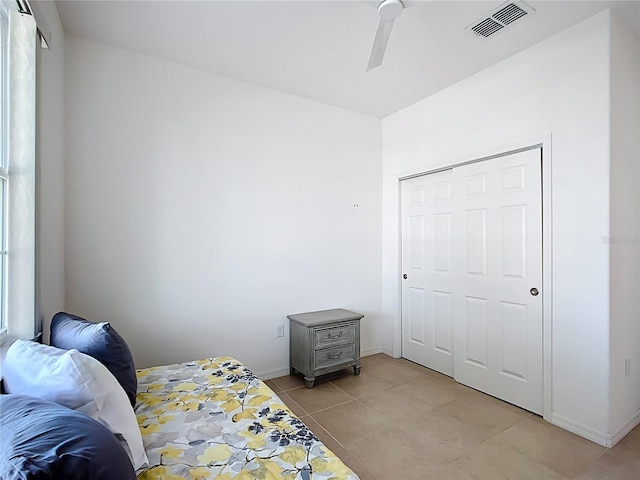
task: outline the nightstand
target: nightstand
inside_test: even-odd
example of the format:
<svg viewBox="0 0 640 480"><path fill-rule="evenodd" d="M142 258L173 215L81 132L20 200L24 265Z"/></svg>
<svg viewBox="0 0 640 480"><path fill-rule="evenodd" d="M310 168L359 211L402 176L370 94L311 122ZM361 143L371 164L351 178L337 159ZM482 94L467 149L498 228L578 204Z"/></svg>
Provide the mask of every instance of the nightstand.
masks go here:
<svg viewBox="0 0 640 480"><path fill-rule="evenodd" d="M364 315L344 309L333 309L321 311L288 315L290 322L290 372L293 376L296 370L304 375L306 388L312 388L317 376L337 371L352 366L355 375L359 375L361 367L360 358L360 321Z"/></svg>

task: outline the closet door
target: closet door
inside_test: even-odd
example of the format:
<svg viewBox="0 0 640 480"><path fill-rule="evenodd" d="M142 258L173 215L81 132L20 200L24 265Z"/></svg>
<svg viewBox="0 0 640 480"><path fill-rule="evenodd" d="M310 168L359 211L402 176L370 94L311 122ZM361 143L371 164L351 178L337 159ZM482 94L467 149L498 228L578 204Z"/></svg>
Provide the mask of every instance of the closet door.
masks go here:
<svg viewBox="0 0 640 480"><path fill-rule="evenodd" d="M453 169L454 199L454 266L455 278L454 301L454 376L457 381L541 415L543 406L542 351L542 297L540 293L542 280L541 149L535 149Z"/></svg>
<svg viewBox="0 0 640 480"><path fill-rule="evenodd" d="M450 170L402 181L402 266L403 270L402 291L402 353L405 358L448 375L453 376L453 355L452 291L453 287L451 250L452 200L452 172Z"/></svg>
<svg viewBox="0 0 640 480"><path fill-rule="evenodd" d="M405 277L402 281L402 341L403 357L448 375L454 376L457 381L536 413L542 413L542 297L540 293L542 276L541 149L535 149L402 181L402 266Z"/></svg>

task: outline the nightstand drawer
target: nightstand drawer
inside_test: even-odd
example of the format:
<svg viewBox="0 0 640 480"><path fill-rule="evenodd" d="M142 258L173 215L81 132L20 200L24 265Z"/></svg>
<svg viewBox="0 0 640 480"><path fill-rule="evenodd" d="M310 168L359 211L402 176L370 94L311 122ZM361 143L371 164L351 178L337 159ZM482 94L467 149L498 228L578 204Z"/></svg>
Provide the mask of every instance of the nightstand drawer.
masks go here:
<svg viewBox="0 0 640 480"><path fill-rule="evenodd" d="M333 365L347 362L354 361L356 356L355 347L355 343L315 351L315 368L319 369Z"/></svg>
<svg viewBox="0 0 640 480"><path fill-rule="evenodd" d="M324 329L315 330L315 346L320 346L332 344L339 342L350 341L354 340L356 338L355 325L351 323Z"/></svg>

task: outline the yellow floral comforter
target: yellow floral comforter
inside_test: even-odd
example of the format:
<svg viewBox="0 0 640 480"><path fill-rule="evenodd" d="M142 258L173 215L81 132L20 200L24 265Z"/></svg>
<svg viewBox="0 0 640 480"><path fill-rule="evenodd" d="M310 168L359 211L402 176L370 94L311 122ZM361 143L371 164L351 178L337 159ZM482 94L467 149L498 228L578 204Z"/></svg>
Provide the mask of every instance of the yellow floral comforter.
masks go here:
<svg viewBox="0 0 640 480"><path fill-rule="evenodd" d="M138 474L138 480L173 480L182 479L253 480L358 480L357 476L332 453L288 408L269 387L238 361L228 356L139 370L136 412L150 466Z"/></svg>

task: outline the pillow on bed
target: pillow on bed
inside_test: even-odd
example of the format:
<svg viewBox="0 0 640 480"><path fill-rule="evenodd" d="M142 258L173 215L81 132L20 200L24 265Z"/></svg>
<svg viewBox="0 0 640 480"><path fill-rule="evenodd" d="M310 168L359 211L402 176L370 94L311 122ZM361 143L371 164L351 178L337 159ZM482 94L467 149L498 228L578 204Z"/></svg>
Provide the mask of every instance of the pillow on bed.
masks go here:
<svg viewBox="0 0 640 480"><path fill-rule="evenodd" d="M106 426L115 434L120 434L125 440L130 451L131 462L136 470L148 462L144 449L140 431L135 414L124 391L112 374L97 360L74 349L65 350L24 340L17 340L7 350L3 368L4 383L7 393L24 394L55 402L90 416Z"/></svg>
<svg viewBox="0 0 640 480"><path fill-rule="evenodd" d="M136 476L126 453L114 435L101 424L85 415L55 403L23 395L0 395L0 478L4 480L30 480L49 478L56 478L68 480L135 480Z"/></svg>
<svg viewBox="0 0 640 480"><path fill-rule="evenodd" d="M77 316L63 312L59 312L53 317L50 328L50 345L67 350L75 349L95 358L108 368L122 386L130 400L131 406L135 405L137 386L137 379L132 355L125 341L108 322L94 323Z"/></svg>

